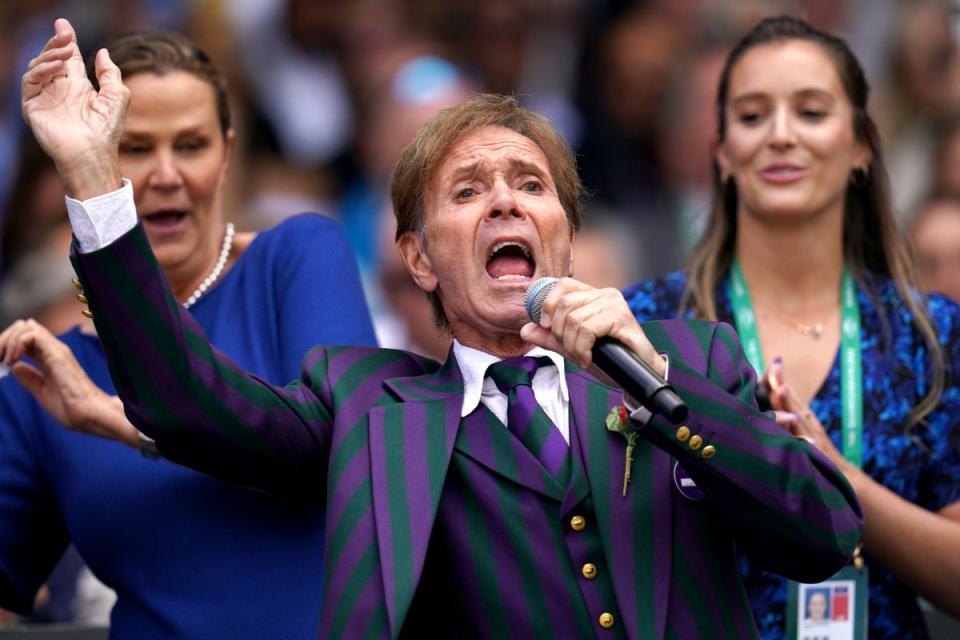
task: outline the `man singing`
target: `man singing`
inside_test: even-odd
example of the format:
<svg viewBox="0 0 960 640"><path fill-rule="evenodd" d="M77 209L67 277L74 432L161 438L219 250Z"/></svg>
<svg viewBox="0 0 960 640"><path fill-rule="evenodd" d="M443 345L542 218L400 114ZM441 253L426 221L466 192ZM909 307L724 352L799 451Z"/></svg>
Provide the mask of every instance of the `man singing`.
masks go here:
<svg viewBox="0 0 960 640"><path fill-rule="evenodd" d="M169 459L237 483L327 504L326 590L319 635L326 638L470 637L485 638L745 638L757 635L735 564L735 548L746 551L763 567L801 581L823 580L845 564L858 540L863 522L856 496L837 469L805 441L792 437L755 407L755 377L728 325L680 321L637 324L618 291L589 287L572 279L581 190L571 149L547 122L508 97L480 95L435 116L404 151L391 183L399 251L414 280L432 299L438 322L452 332L455 342L443 365L404 352L351 347L315 348L305 357L301 379L279 389L247 374L210 346L192 318L173 299L147 244L118 169L116 143L128 97L106 52L97 55L98 92L84 75L70 23L57 21L57 34L24 75L23 114L43 147L54 158L70 195L77 242L75 264L128 416ZM664 376L690 409L682 426L645 411L623 409L623 393L587 374L596 339L613 337ZM34 325L23 323L0 336L0 352L8 364L27 352L55 388L58 374ZM532 281L545 276L561 278L545 300L539 324L529 322L522 297ZM91 412L75 411L77 427L90 429ZM99 198L97 210L109 213L84 219L92 198Z"/></svg>

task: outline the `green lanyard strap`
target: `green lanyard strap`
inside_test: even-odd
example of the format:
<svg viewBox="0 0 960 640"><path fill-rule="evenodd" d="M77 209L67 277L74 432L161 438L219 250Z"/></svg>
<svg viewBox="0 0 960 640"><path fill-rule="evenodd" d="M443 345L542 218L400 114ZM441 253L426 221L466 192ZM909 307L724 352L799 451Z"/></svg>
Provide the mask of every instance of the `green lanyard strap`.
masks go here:
<svg viewBox="0 0 960 640"><path fill-rule="evenodd" d="M860 315L856 287L848 268L844 266L841 288L841 341L840 350L842 413L842 450L844 458L858 467L862 466L863 402L862 383L862 356L860 336ZM734 320L748 360L758 374L764 370L764 360L756 323L756 318L750 298L749 291L738 260L734 258L728 281L728 289L733 309Z"/></svg>

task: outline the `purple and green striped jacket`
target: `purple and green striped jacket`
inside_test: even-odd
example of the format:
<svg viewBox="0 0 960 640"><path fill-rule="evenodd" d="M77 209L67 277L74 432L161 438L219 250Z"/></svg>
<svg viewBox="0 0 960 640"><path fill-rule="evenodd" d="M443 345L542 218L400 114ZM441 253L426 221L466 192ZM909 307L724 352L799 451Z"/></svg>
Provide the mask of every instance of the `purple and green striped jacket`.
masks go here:
<svg viewBox="0 0 960 640"><path fill-rule="evenodd" d="M492 426L483 408L461 420L462 378L452 355L443 366L405 352L354 347L314 348L305 358L301 378L280 389L245 373L209 344L199 327L173 298L139 226L103 250L73 257L129 419L155 440L164 457L229 481L327 505L325 600L318 634L325 638L398 638L411 617L421 627L425 610L478 610L467 636L602 637L659 638L750 638L757 634L734 560L734 548L745 550L763 567L802 581L824 580L847 561L863 529L862 511L852 489L834 465L806 442L792 437L755 408L755 378L729 325L676 320L642 325L654 346L671 357L670 381L691 410L683 431L658 416L643 428L634 455L629 495L621 496L626 440L605 428L604 419L622 395L571 364L567 376L571 407L571 444L577 460L570 487L558 489L499 423ZM588 590L564 587L583 544L570 536L570 514L590 514L607 584L616 602L616 624L609 630L597 624ZM505 576L496 587L437 588L428 577L449 564L489 567L488 575ZM466 521L457 505L468 498L502 503L503 517L494 522ZM702 491L702 500L686 498L673 478L678 463ZM585 627L581 616L566 625L564 597L576 598L583 596L572 608L593 615ZM446 531L445 558L427 554L440 521ZM475 541L453 545L459 535ZM513 606L524 597L532 606ZM491 535L480 539L477 526Z"/></svg>

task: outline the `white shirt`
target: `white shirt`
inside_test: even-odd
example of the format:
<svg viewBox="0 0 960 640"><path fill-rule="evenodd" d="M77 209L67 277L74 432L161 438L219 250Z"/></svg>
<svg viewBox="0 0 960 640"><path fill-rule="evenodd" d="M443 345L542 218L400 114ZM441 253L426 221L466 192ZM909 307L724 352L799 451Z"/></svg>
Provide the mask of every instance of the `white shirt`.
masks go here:
<svg viewBox="0 0 960 640"><path fill-rule="evenodd" d="M454 340L453 350L464 381L464 394L460 417L464 417L473 412L481 402L506 426L508 405L507 397L486 374L488 367L502 359L491 354L468 347ZM531 385L538 403L569 445L569 396L565 374L565 361L560 354L539 347L535 347L523 355L533 357L547 356L555 366L540 366L535 373ZM650 411L625 394L624 403L628 410L630 417L640 425L645 425L651 417ZM661 355L669 368L669 362L665 353ZM597 427L604 428L604 424Z"/></svg>
<svg viewBox="0 0 960 640"><path fill-rule="evenodd" d="M463 345L454 339L453 350L464 380L464 395L461 413L462 418L473 412L481 402L497 416L503 423L507 425L507 397L486 374L488 367L502 360L494 355ZM569 397L565 375L565 362L560 354L539 347L535 347L524 355L532 357L546 356L550 359L554 366L542 366L537 369L532 380L532 389L538 403L569 444Z"/></svg>

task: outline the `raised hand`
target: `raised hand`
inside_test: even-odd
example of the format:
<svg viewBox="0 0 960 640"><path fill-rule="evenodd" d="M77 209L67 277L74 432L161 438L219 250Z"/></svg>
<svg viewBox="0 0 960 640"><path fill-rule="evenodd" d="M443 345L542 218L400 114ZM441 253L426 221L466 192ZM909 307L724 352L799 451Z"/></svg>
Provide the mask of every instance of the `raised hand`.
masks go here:
<svg viewBox="0 0 960 640"><path fill-rule="evenodd" d="M138 430L126 419L120 399L107 394L90 379L74 357L69 347L34 320L18 320L0 334L0 357L3 363L11 367L14 375L24 388L33 395L43 408L68 429L115 440L134 447L139 447ZM29 357L34 361L34 365L21 361L22 357Z"/></svg>
<svg viewBox="0 0 960 640"><path fill-rule="evenodd" d="M55 34L46 44L40 54L30 62L22 80L22 114L42 148L55 162L69 194L79 199L84 199L120 188L120 179L117 148L129 99L129 90L123 85L120 71L103 48L96 54L95 71L100 88L97 92L87 76L73 27L67 20L60 18L54 24Z"/></svg>

